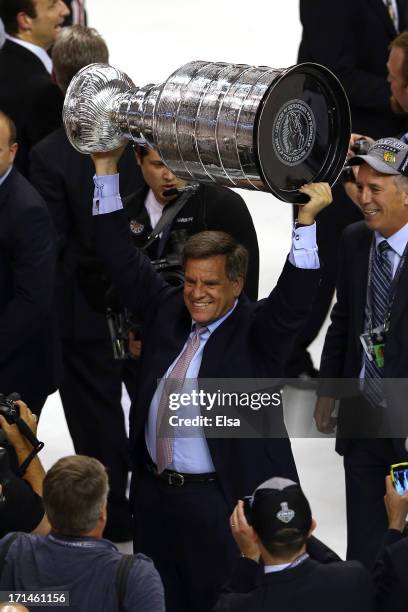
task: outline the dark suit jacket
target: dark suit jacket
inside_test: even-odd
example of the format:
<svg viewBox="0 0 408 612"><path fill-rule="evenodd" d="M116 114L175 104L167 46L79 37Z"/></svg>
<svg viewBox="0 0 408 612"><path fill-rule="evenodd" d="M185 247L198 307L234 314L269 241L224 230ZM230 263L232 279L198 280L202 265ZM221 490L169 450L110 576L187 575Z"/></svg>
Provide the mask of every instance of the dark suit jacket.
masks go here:
<svg viewBox="0 0 408 612"><path fill-rule="evenodd" d="M259 574L259 565L252 561L245 559L240 560L235 572L215 607L213 612L269 612L273 610L287 610L291 612L302 612L306 611L321 612L374 612L374 593L370 575L362 565L356 562L338 562L325 565L309 558L298 566L275 573Z"/></svg>
<svg viewBox="0 0 408 612"><path fill-rule="evenodd" d="M0 188L0 389L2 393L19 392L23 399L29 397L31 389L35 389L37 394L48 394L56 390L60 371L60 363L57 339L56 320L54 301L55 250L52 223L44 202L36 191L14 168Z"/></svg>
<svg viewBox="0 0 408 612"><path fill-rule="evenodd" d="M373 234L362 221L348 226L342 236L339 257L339 271L337 283L337 301L331 313L331 324L327 332L320 365L319 395L332 396L333 384L328 379L358 379L362 367L363 349L359 337L364 328L364 324L368 271L369 253ZM384 379L408 378L408 356L406 339L408 335L408 266L404 265L397 286L396 295L391 311L391 320L385 350ZM348 419L352 417L353 393L354 385L350 385L344 394L352 397L344 402L342 418L349 422L348 427L358 423ZM365 413L363 408L361 415L357 415L358 420ZM401 387L396 386L395 391L401 392ZM399 418L401 412L394 415ZM338 444L338 450L344 446ZM406 434L401 429L401 436Z"/></svg>
<svg viewBox="0 0 408 612"><path fill-rule="evenodd" d="M408 539L402 535L399 531L389 529L386 533L384 540L384 546L378 557L374 570L374 577L376 592L377 612L407 612L408 608L408 587L406 574L406 570L408 562Z"/></svg>
<svg viewBox="0 0 408 612"><path fill-rule="evenodd" d="M130 440L136 487L138 472L146 461L144 434L150 403L157 386L157 378L161 377L180 352L191 329L191 317L184 304L182 288L171 288L153 269L149 260L134 247L129 239L128 227L124 211L95 217L97 251L104 259L122 299L130 309L138 314L143 323L141 382L137 401L132 408L130 418ZM293 341L309 309L311 294L318 284L319 270L302 270L287 263L276 287L267 299L252 303L243 295L234 311L211 335L205 347L199 374L199 378L271 378L281 376L284 363L290 353ZM274 474L297 479L288 439L234 439L208 439L209 449L226 499L231 508L242 495L254 490L257 485Z"/></svg>
<svg viewBox="0 0 408 612"><path fill-rule="evenodd" d="M40 142L30 151L30 180L45 200L53 219L57 234L58 250L57 288L59 315L63 337L78 340L94 340L107 337L107 326L105 316L92 308L84 293L84 289L92 302L103 302L103 295L110 283L106 277L102 266L95 253L92 218L93 181L94 167L89 156L83 155L74 149L68 140L62 126ZM119 163L121 194L128 195L144 182L130 145L125 151Z"/></svg>
<svg viewBox="0 0 408 612"><path fill-rule="evenodd" d="M386 79L387 73L388 45L398 35L382 0L344 0L333 2L325 0L300 0L300 14L303 31L298 57L299 62L311 61L325 65L335 73L342 83L350 101L353 131L377 138L394 135L400 128L400 120L391 112L389 101L391 93ZM406 1L398 0L400 32L408 26Z"/></svg>
<svg viewBox="0 0 408 612"><path fill-rule="evenodd" d="M169 227L165 229L159 247L163 253L171 252L171 242L174 232L184 232L187 237L205 230L217 230L227 232L247 248L249 255L248 271L245 287L245 292L253 301L258 298L259 254L256 232L251 216L245 203L241 196L229 189L221 186L201 184L196 193L192 195L176 216ZM124 200L125 208L130 220L131 231L136 224L137 232L132 234L136 246L141 247L146 243L148 237L152 230L148 213L144 205L148 188L144 187L139 190ZM156 259L158 255L158 239L149 248L147 253L151 259Z"/></svg>
<svg viewBox="0 0 408 612"><path fill-rule="evenodd" d="M33 53L27 49L11 41L7 40L0 52L0 109L12 118L16 125L19 150L16 159L16 166L24 175L28 175L28 153L32 146L61 124L62 120L62 114L63 96L58 86L53 83L49 74L40 59Z"/></svg>

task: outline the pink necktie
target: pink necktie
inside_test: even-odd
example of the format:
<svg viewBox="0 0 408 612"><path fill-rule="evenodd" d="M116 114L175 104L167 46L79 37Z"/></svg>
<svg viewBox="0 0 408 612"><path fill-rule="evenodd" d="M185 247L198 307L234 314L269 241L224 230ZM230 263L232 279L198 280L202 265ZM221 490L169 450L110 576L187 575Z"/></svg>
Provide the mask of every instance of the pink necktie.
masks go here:
<svg viewBox="0 0 408 612"><path fill-rule="evenodd" d="M190 335L184 350L176 362L173 368L164 382L164 388L160 400L157 414L156 429L156 441L157 469L160 474L173 460L174 437L167 435L170 427L166 418L168 419L168 405L170 393L179 393L182 389L188 368L200 345L200 337L207 329L207 327L196 327L193 334Z"/></svg>

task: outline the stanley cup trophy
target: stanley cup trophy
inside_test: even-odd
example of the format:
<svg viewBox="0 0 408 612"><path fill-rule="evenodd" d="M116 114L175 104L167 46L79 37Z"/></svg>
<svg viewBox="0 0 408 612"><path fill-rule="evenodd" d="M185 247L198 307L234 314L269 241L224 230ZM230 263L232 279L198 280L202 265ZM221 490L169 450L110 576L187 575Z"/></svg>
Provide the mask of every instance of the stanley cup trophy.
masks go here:
<svg viewBox="0 0 408 612"><path fill-rule="evenodd" d="M65 129L71 143L80 152L89 153L116 149L128 139L138 143L154 146L166 165L176 176L191 182L214 182L225 186L266 191L287 202L302 203L306 199L296 190L305 183L325 181L334 184L344 164L350 137L350 117L347 97L337 78L327 69L317 64L305 63L286 69L200 61L193 61L176 70L163 84L139 88L121 71L105 64L92 64L80 70L72 80L66 95L63 114Z"/></svg>

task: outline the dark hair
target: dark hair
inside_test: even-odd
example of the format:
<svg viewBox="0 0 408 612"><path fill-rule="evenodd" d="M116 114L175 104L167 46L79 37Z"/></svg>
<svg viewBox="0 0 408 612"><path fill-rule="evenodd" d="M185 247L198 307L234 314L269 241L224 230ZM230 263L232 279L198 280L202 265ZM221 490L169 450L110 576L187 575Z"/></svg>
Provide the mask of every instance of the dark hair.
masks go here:
<svg viewBox="0 0 408 612"><path fill-rule="evenodd" d="M45 510L52 528L59 533L75 537L82 535L92 530L97 524L103 506L107 499L108 489L108 478L104 466L96 459L80 455L75 455L62 458L54 464L46 474L43 485L43 501Z"/></svg>
<svg viewBox="0 0 408 612"><path fill-rule="evenodd" d="M144 146L137 144L133 144L133 148L138 157L142 160L143 160L145 156L147 156L150 151L151 149L152 151L152 147L148 146Z"/></svg>
<svg viewBox="0 0 408 612"><path fill-rule="evenodd" d="M75 25L63 28L53 46L52 53L53 66L58 84L63 91L65 92L75 74L82 68L92 63L108 63L109 59L109 52L106 44L104 40L95 29L80 25Z"/></svg>
<svg viewBox="0 0 408 612"><path fill-rule="evenodd" d="M240 244L231 236L225 232L219 231L204 231L191 236L184 245L183 254L183 266L185 267L187 260L192 259L206 259L214 256L221 255L225 256L225 269L227 277L231 281L235 281L239 276L245 279L248 265L248 253L246 248Z"/></svg>
<svg viewBox="0 0 408 612"><path fill-rule="evenodd" d="M260 538L263 545L271 555L281 557L281 558L295 554L304 546L308 536L303 535L298 529L286 528L274 533L274 535L269 537L260 535L255 527L254 527Z"/></svg>
<svg viewBox="0 0 408 612"><path fill-rule="evenodd" d="M408 85L408 31L404 31L396 37L389 45L389 50L395 47L400 48L403 52L404 57L401 69L402 69L402 73L405 85Z"/></svg>
<svg viewBox="0 0 408 612"><path fill-rule="evenodd" d="M0 119L3 119L7 125L9 129L9 144L10 146L14 144L17 140L17 135L15 123L13 121L9 116L0 110Z"/></svg>
<svg viewBox="0 0 408 612"><path fill-rule="evenodd" d="M17 19L17 14L21 12L26 13L29 17L34 18L37 16L34 0L0 0L0 18L2 19L6 33L10 35L18 34L19 30Z"/></svg>

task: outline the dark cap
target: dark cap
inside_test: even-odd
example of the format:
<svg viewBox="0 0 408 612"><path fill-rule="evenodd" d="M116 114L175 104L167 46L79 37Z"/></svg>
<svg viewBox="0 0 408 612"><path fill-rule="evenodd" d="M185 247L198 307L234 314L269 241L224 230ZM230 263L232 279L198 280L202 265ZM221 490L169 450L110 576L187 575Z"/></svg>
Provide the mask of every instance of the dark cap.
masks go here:
<svg viewBox="0 0 408 612"><path fill-rule="evenodd" d="M312 516L310 506L299 484L287 479L275 477L261 484L254 492L251 511L253 527L261 538L273 538L283 529L293 529L298 530L300 535L307 536L311 526Z"/></svg>
<svg viewBox="0 0 408 612"><path fill-rule="evenodd" d="M401 174L408 177L408 145L395 138L384 138L375 142L369 149L366 155L357 155L351 158L348 163L350 166L366 163L379 173L393 175Z"/></svg>

